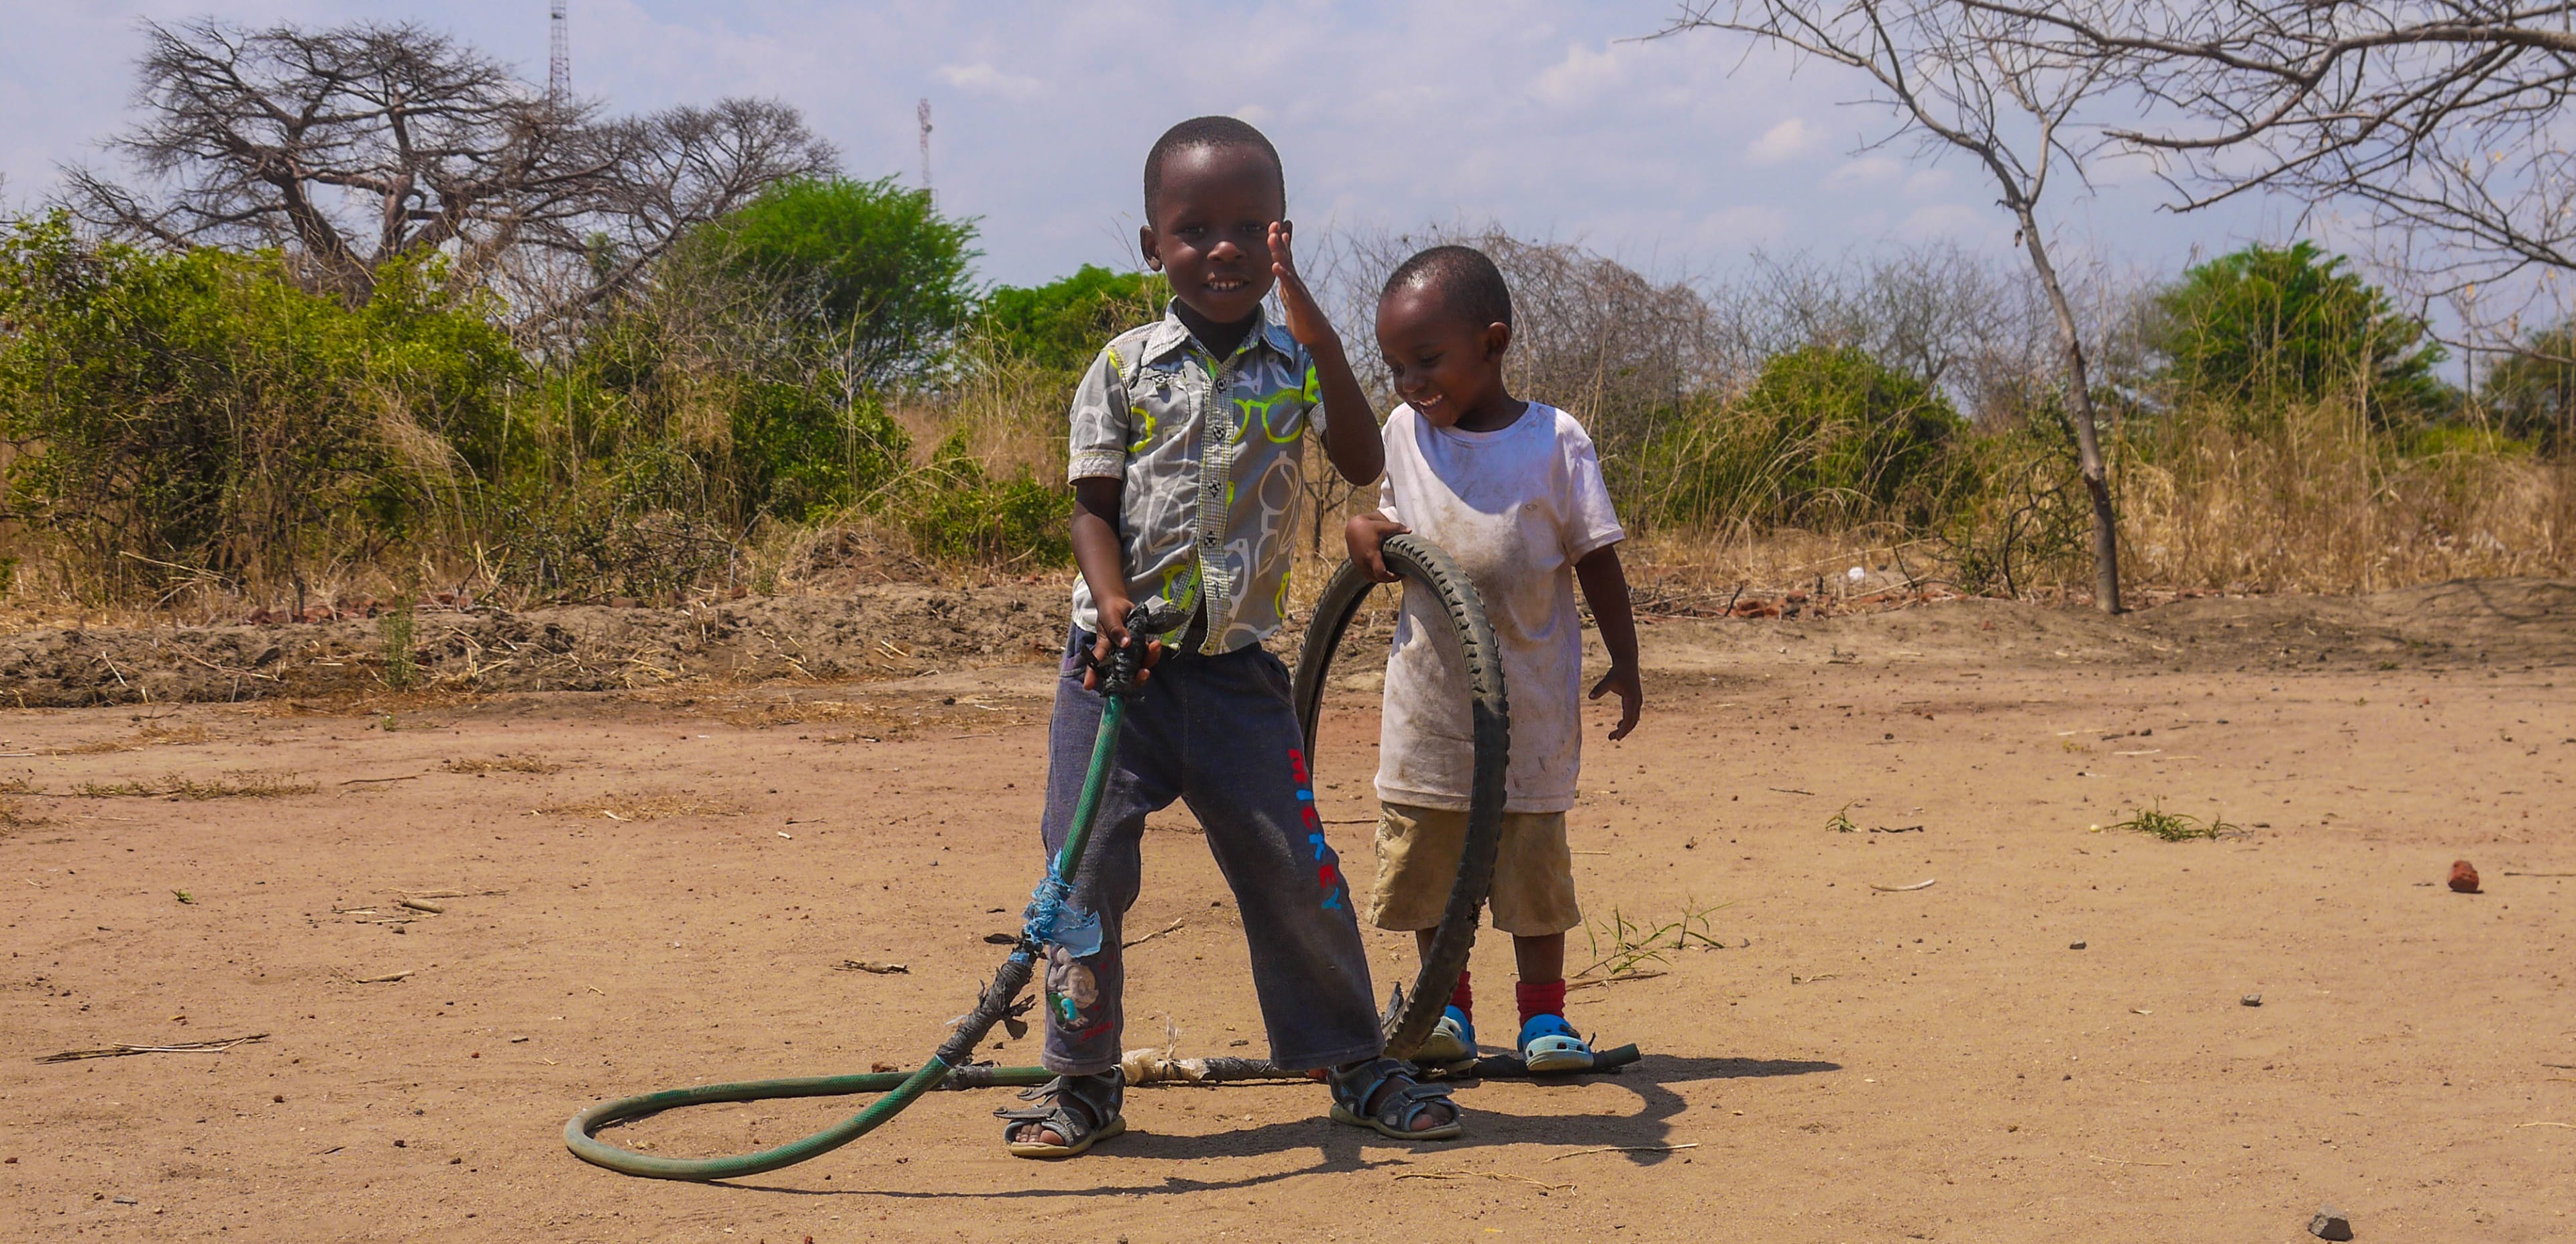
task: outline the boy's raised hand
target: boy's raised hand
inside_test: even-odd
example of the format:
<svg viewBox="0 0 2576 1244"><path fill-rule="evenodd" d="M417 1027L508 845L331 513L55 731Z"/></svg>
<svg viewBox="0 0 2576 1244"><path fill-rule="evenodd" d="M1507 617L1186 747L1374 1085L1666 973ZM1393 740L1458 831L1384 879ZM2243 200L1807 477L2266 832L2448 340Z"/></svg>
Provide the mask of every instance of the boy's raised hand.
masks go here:
<svg viewBox="0 0 2576 1244"><path fill-rule="evenodd" d="M1285 221L1273 221L1268 228L1268 244L1272 259L1272 267L1287 328L1296 340L1310 348L1318 347L1329 339L1336 348L1341 344L1327 317L1296 270L1292 248L1293 224Z"/></svg>
<svg viewBox="0 0 2576 1244"><path fill-rule="evenodd" d="M1590 691L1588 699L1597 700L1614 689L1618 694L1622 705L1620 720L1607 737L1612 741L1620 740L1632 731L1640 719L1642 708L1642 687L1637 669L1631 665L1614 664Z"/></svg>
<svg viewBox="0 0 2576 1244"><path fill-rule="evenodd" d="M1346 524L1345 535L1349 559L1373 582L1382 584L1396 582L1400 576L1388 570L1384 564L1383 543L1388 536L1410 533L1410 528L1379 512L1369 511L1354 515Z"/></svg>

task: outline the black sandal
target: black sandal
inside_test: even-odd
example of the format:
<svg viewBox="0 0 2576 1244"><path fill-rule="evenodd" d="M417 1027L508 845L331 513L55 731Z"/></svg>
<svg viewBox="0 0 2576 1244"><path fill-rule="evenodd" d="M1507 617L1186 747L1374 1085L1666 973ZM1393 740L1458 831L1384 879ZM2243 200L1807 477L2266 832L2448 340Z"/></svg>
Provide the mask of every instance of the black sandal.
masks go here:
<svg viewBox="0 0 2576 1244"><path fill-rule="evenodd" d="M1122 1069L1114 1068L1104 1073L1076 1076L1060 1075L1045 1085L1023 1091L1022 1098L1042 1103L1033 1107L995 1110L995 1117L1005 1120L1005 1142L1013 1156L1038 1159L1064 1159L1085 1153L1097 1142L1122 1134L1126 1127L1121 1111L1124 1081ZM1063 1143L1047 1143L1017 1138L1030 1123L1064 1138Z"/></svg>
<svg viewBox="0 0 2576 1244"><path fill-rule="evenodd" d="M1450 1089L1444 1085L1420 1083L1410 1066L1401 1060L1381 1057L1345 1070L1335 1070L1328 1076L1333 1098L1331 1116L1335 1121L1370 1128L1391 1139L1418 1141L1454 1139L1463 1133L1463 1114L1450 1100ZM1448 1122L1421 1130L1411 1130L1409 1126L1435 1105L1446 1106L1452 1115ZM1367 1105L1382 1089L1386 1090L1373 1113Z"/></svg>

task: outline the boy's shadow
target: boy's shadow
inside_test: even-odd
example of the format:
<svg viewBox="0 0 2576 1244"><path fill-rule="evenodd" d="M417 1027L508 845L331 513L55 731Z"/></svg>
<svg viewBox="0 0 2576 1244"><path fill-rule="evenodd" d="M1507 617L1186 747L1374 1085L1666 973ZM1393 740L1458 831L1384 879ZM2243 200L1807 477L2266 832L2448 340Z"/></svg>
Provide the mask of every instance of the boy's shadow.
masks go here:
<svg viewBox="0 0 2576 1244"><path fill-rule="evenodd" d="M1132 1131L1116 1140L1114 1153L1119 1159L1181 1161L1260 1157L1304 1149L1317 1151L1317 1161L1297 1169L1228 1180L1205 1180L1170 1174L1156 1183L1119 1186L940 1191L918 1189L818 1189L730 1183L716 1185L759 1191L816 1195L935 1199L996 1199L1172 1194L1244 1189L1312 1174L1358 1171L1472 1149L1515 1144L1644 1147L1671 1143L1672 1123L1688 1106L1669 1086L1692 1081L1764 1078L1840 1071L1841 1064L1826 1061L1735 1058L1694 1058L1648 1055L1616 1074L1586 1075L1531 1082L1537 1085L1602 1085L1636 1092L1642 1108L1625 1115L1506 1114L1477 1108L1472 1098L1480 1082L1462 1082L1460 1100L1469 1112L1467 1135L1458 1141L1407 1144L1316 1117L1198 1136ZM1634 1165L1653 1166L1676 1156L1669 1150L1621 1154Z"/></svg>

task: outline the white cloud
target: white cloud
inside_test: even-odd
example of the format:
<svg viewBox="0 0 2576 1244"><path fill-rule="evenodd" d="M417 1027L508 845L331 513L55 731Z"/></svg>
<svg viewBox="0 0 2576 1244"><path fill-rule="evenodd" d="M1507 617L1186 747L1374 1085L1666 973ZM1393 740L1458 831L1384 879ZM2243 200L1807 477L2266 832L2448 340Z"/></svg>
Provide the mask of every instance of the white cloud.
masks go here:
<svg viewBox="0 0 2576 1244"><path fill-rule="evenodd" d="M988 63L979 62L974 64L942 66L937 72L939 77L948 84L972 91L997 95L1011 99L1027 99L1041 92L1046 85L1034 77L1007 73Z"/></svg>
<svg viewBox="0 0 2576 1244"><path fill-rule="evenodd" d="M1828 173L1821 183L1826 189L1846 189L1885 183L1896 179L1904 173L1905 166L1894 158L1878 154L1856 157Z"/></svg>
<svg viewBox="0 0 2576 1244"><path fill-rule="evenodd" d="M1788 162L1815 146L1821 136L1800 117L1793 116L1773 126L1746 148L1746 159L1759 167Z"/></svg>
<svg viewBox="0 0 2576 1244"><path fill-rule="evenodd" d="M1542 98L1558 104L1585 102L1624 85L1630 76L1621 64L1620 49L1607 47L1597 50L1577 44L1567 47L1563 58L1543 71L1536 80L1536 92Z"/></svg>
<svg viewBox="0 0 2576 1244"><path fill-rule="evenodd" d="M1931 198L1945 189L1953 179L1948 171L1935 168L1925 168L1915 172L1906 179L1900 194L1909 199Z"/></svg>

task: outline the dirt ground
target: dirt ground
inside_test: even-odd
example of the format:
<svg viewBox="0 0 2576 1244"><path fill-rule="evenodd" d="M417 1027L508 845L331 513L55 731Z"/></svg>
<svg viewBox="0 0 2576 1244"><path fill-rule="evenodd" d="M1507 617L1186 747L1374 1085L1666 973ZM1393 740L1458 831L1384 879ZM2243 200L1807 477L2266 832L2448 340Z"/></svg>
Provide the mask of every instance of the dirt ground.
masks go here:
<svg viewBox="0 0 2576 1244"><path fill-rule="evenodd" d="M654 689L15 709L0 717L0 886L0 1236L18 1239L807 1241L1225 1239L2294 1240L2322 1201L2348 1212L2361 1241L2576 1239L2575 957L2576 585L2479 582L2355 600L2191 600L2118 620L1979 600L1826 621L1662 621L1646 628L1649 714L1632 740L1592 744L1574 834L1589 914L1652 928L1695 917L1713 939L1572 995L1578 1025L1647 1054L1623 1075L1463 1087L1471 1132L1461 1143L1401 1145L1326 1121L1320 1086L1136 1089L1129 1134L1069 1164L1010 1159L988 1114L1006 1093L933 1094L878 1134L802 1167L715 1187L633 1180L580 1164L560 1144L564 1118L596 1100L693 1082L913 1066L986 976L1035 876L1042 737L1055 613L951 596L987 651L903 681L686 682ZM1131 951L1130 1045L1263 1055L1234 909L1184 811L1156 817L1133 934L1170 929ZM1376 698L1357 668L1329 704L1317 792L1340 851L1365 882ZM676 1112L610 1134L666 1155L779 1144L854 1108L816 1101ZM2164 843L2115 824L2153 807L2238 827L2219 839ZM1510 1032L1507 947L1491 938L1477 956L1488 1038ZM249 1037L228 1050L39 1062L60 1051ZM1402 938L1373 933L1381 989L1410 970ZM2440 884L2463 856L2484 876L2476 896ZM1035 1061L1027 1038L990 1049L1005 1064ZM855 959L906 964L902 975L837 970Z"/></svg>

